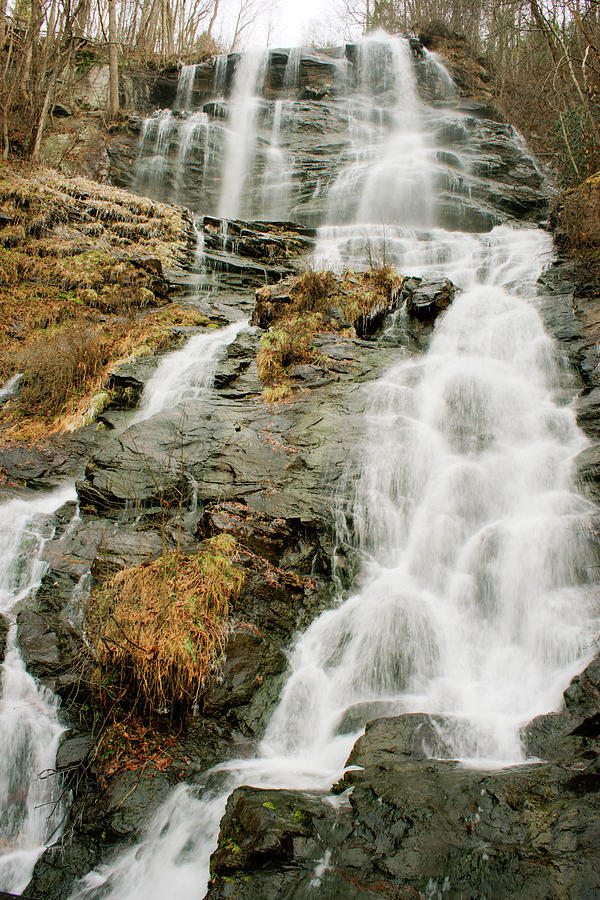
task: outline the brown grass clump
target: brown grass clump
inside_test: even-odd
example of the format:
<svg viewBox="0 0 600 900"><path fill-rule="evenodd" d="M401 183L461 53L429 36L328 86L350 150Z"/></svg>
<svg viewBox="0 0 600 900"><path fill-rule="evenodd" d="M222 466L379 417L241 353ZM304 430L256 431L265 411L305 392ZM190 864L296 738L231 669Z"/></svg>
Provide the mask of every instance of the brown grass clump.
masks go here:
<svg viewBox="0 0 600 900"><path fill-rule="evenodd" d="M262 390L262 399L265 403L274 404L286 401L290 399L292 393L291 388L288 382L283 381L275 385L266 387Z"/></svg>
<svg viewBox="0 0 600 900"><path fill-rule="evenodd" d="M317 272L309 269L301 278L296 287L295 293L297 294L296 307L299 311L311 311L319 308L325 300L337 291L337 284L335 276L331 271Z"/></svg>
<svg viewBox="0 0 600 900"><path fill-rule="evenodd" d="M204 552L187 556L177 551L167 553L153 562L121 571L103 588L92 595L88 615L88 636L102 670L113 681L117 680L128 702L147 713L195 701L199 696L210 674L222 653L228 630L231 605L239 595L243 582L243 572L234 564L238 554L236 539L225 533L207 540Z"/></svg>
<svg viewBox="0 0 600 900"><path fill-rule="evenodd" d="M97 331L79 327L62 330L47 340L37 342L33 347L18 358L18 367L23 373L19 400L24 411L33 412L39 409L51 414L59 412L68 398L86 389L91 382L97 378L106 360L106 349Z"/></svg>
<svg viewBox="0 0 600 900"><path fill-rule="evenodd" d="M314 359L314 350L311 344L311 340L322 324L322 318L318 313L310 316L288 318L281 322L277 328L272 329L262 336L257 355L257 367L260 380L264 383L270 385L282 378L289 369L295 365L310 362Z"/></svg>

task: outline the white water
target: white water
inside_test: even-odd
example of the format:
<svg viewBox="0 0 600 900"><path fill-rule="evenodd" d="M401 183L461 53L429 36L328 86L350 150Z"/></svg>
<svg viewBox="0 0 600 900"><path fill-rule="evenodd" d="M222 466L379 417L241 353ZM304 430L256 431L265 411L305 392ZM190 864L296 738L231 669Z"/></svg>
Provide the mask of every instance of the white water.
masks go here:
<svg viewBox="0 0 600 900"><path fill-rule="evenodd" d="M241 320L224 327L200 333L190 338L182 348L165 356L154 374L145 385L139 408L131 422L133 424L147 419L168 407L182 406L198 402L212 385L215 364L220 354L248 324L247 320Z"/></svg>
<svg viewBox="0 0 600 900"><path fill-rule="evenodd" d="M186 110L190 108L193 94L194 84L196 73L196 65L183 65L180 71L177 90L174 107L176 109Z"/></svg>
<svg viewBox="0 0 600 900"><path fill-rule="evenodd" d="M358 95L350 101L353 155L329 193L329 224L321 229L317 258L335 266L363 263L369 252L411 274L448 276L463 289L438 323L429 351L420 357L404 356L380 380L365 389L365 428L349 454L345 480L352 499L338 498L340 541L353 544L363 561L357 591L320 616L297 641L290 660L290 674L256 759L227 762L213 773L227 779L218 792L180 785L158 812L139 846L85 878L76 896L134 900L161 900L170 890L183 900L200 897L228 793L237 785L296 788L327 787L338 778L357 734L338 733L345 712L369 702L373 710L436 713L446 720L440 731L450 756L484 767L520 763L524 758L518 731L532 716L559 706L562 689L592 654L598 627L598 591L593 576L589 519L594 507L574 491L570 469L572 458L587 444L563 398L570 387L536 309L536 280L551 256L550 237L535 228L501 226L484 235L445 231L435 224L436 147L428 130L428 114L419 103L404 43L380 38L363 46Z"/></svg>
<svg viewBox="0 0 600 900"><path fill-rule="evenodd" d="M23 377L22 373L18 373L9 378L6 382L0 389L0 405L13 398L18 393L19 385Z"/></svg>
<svg viewBox="0 0 600 900"><path fill-rule="evenodd" d="M225 145L225 152L222 176L223 184L219 207L219 217L236 218L243 214L244 194L251 172L252 159L256 143L256 125L257 115L261 100L257 95L262 87L267 59L265 51L251 51L242 56L236 67L231 99L229 107L230 112Z"/></svg>
<svg viewBox="0 0 600 900"><path fill-rule="evenodd" d="M275 220L285 218L290 209L293 178L293 166L292 162L281 145L281 129L288 105L285 100L275 100L273 111L273 121L269 144L265 151L266 160L262 188L262 203L261 216L266 219Z"/></svg>
<svg viewBox="0 0 600 900"><path fill-rule="evenodd" d="M34 595L47 567L43 559L44 544L54 534L47 518L67 501L75 499L74 487L68 486L32 499L13 499L0 505L0 612L13 623L9 632L6 656L2 668L2 692L0 698L0 844L0 890L20 892L29 882L34 865L60 825L63 811L59 798L60 788L56 778L48 773L54 769L59 739L63 729L57 717L57 698L27 673L16 643L16 616L20 608Z"/></svg>

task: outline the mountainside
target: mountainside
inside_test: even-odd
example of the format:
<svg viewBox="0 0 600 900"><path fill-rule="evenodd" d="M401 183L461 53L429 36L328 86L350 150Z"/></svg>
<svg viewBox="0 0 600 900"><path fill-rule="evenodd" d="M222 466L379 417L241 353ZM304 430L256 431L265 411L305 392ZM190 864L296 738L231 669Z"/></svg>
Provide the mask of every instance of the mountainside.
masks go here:
<svg viewBox="0 0 600 900"><path fill-rule="evenodd" d="M10 335L0 392L1 545L8 563L0 578L4 666L0 790L10 821L1 837L0 887L32 898L239 897L596 897L600 671L594 649L597 636L599 325L590 228L588 260L571 256L575 198L564 199L556 245L548 228L555 192L522 139L495 109L480 61L466 69L464 47L446 64L424 40L382 36L321 51L307 48L227 55L158 75L126 129L108 138L106 168L115 187L50 173L2 173L0 309ZM63 372L61 390L43 393L56 371Z"/></svg>

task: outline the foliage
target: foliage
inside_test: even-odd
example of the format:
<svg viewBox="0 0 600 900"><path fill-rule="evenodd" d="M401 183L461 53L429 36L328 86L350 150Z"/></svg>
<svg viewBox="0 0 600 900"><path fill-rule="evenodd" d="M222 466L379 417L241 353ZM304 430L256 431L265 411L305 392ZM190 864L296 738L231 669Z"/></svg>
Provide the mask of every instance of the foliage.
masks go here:
<svg viewBox="0 0 600 900"><path fill-rule="evenodd" d="M559 235L564 242L567 249L576 253L591 261L597 262L600 258L600 171L586 180L580 185L565 192L554 214Z"/></svg>
<svg viewBox="0 0 600 900"><path fill-rule="evenodd" d="M205 551L188 556L179 551L165 552L158 560L121 571L105 586L92 593L87 614L88 638L100 665L99 683L107 677L128 704L146 713L187 706L198 699L221 655L228 630L231 608L243 586L243 572L235 564L238 554L236 539L225 533L207 540Z"/></svg>

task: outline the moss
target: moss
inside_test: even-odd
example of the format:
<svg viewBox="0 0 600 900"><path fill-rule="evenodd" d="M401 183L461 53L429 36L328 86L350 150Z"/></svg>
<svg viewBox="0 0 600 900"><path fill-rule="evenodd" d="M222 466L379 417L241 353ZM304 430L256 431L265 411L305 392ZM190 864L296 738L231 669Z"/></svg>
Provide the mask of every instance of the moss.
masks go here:
<svg viewBox="0 0 600 900"><path fill-rule="evenodd" d="M228 840L225 845L225 848L231 853L235 855L241 855L242 851L241 847L237 843L232 840Z"/></svg>
<svg viewBox="0 0 600 900"><path fill-rule="evenodd" d="M271 801L266 801L262 803L262 806L269 809L274 810L276 809L275 804Z"/></svg>

